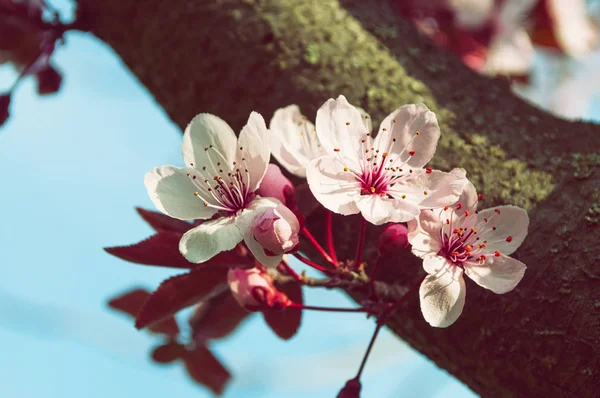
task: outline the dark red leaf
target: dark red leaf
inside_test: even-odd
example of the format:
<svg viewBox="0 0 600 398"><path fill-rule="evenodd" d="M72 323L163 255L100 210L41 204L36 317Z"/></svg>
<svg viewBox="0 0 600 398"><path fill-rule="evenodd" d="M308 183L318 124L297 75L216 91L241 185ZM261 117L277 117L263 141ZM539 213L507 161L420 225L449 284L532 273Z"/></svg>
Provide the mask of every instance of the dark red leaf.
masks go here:
<svg viewBox="0 0 600 398"><path fill-rule="evenodd" d="M229 289L205 302L201 303L195 311L189 321L190 326L192 329L192 338L197 342L202 343L209 339L217 339L222 338L232 333L243 320L251 313L240 306L231 293Z"/></svg>
<svg viewBox="0 0 600 398"><path fill-rule="evenodd" d="M181 268L192 268L197 266L185 259L179 250L179 244L182 234L178 232L160 232L147 239L131 246L125 246L105 248L108 253L127 261L140 264Z"/></svg>
<svg viewBox="0 0 600 398"><path fill-rule="evenodd" d="M174 314L180 310L191 305L198 303L214 290L218 285L226 283L226 268L210 267L209 268L195 269L190 272L170 278L164 281L155 292L151 294L136 318L136 327L140 329L153 324L165 318Z"/></svg>
<svg viewBox="0 0 600 398"><path fill-rule="evenodd" d="M184 362L187 370L192 379L201 384L206 386L210 389L217 395L221 395L231 377L230 373L210 351L208 348L202 345L198 345L195 350L186 351L183 357Z"/></svg>
<svg viewBox="0 0 600 398"><path fill-rule="evenodd" d="M52 66L48 65L37 72L36 76L38 84L37 87L38 92L40 95L44 95L56 93L60 88L62 81L62 75Z"/></svg>
<svg viewBox="0 0 600 398"><path fill-rule="evenodd" d="M152 351L151 356L154 361L158 363L165 364L170 363L180 358L184 355L186 350L183 345L175 341L171 341L157 347Z"/></svg>
<svg viewBox="0 0 600 398"><path fill-rule="evenodd" d="M110 307L125 313L135 318L137 316L144 304L150 296L150 292L143 289L135 289L120 296L114 298L108 302ZM150 327L149 330L158 334L162 334L173 337L179 334L179 328L174 317L170 317Z"/></svg>
<svg viewBox="0 0 600 398"><path fill-rule="evenodd" d="M266 322L269 325L276 335L285 340L289 339L295 335L299 328L301 323L302 311L294 308L287 308L282 310L264 310L263 315ZM303 298L301 286L297 283L291 282L289 283L276 285L277 289L287 295L289 299L296 303L301 304L303 303Z"/></svg>
<svg viewBox="0 0 600 398"><path fill-rule="evenodd" d="M137 211L142 218L154 229L158 232L168 231L173 232L178 232L183 233L192 228L192 224L188 222L170 217L162 213L148 210L140 208L136 208Z"/></svg>

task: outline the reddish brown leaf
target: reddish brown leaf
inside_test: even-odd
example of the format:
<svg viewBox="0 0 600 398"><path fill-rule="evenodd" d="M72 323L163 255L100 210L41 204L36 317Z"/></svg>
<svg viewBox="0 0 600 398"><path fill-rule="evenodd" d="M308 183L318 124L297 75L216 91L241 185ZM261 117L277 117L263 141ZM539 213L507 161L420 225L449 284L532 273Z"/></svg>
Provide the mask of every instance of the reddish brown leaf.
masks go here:
<svg viewBox="0 0 600 398"><path fill-rule="evenodd" d="M301 323L302 311L294 308L287 308L282 310L267 310L263 311L263 315L266 322L277 335L282 339L287 340L294 336L298 330ZM284 284L278 284L277 287L280 291L287 295L289 299L296 303L301 304L303 303L303 298L301 286L297 283L292 282Z"/></svg>
<svg viewBox="0 0 600 398"><path fill-rule="evenodd" d="M186 348L183 345L175 341L171 341L157 347L152 351L151 356L155 362L163 364L170 363L185 355Z"/></svg>
<svg viewBox="0 0 600 398"><path fill-rule="evenodd" d="M140 329L150 325L154 324L184 308L199 302L215 289L218 285L226 283L226 268L212 267L207 268L196 269L184 274L173 277L163 282L159 287L148 299L139 313L136 320L136 327Z"/></svg>
<svg viewBox="0 0 600 398"><path fill-rule="evenodd" d="M140 311L146 301L150 296L150 292L143 289L135 289L120 296L114 298L108 302L110 307L125 313L135 318ZM150 327L149 330L158 334L162 334L173 337L179 334L179 328L174 317L170 317Z"/></svg>
<svg viewBox="0 0 600 398"><path fill-rule="evenodd" d="M140 208L136 208L137 211L142 218L154 229L158 232L164 232L162 231L173 232L178 232L183 233L192 228L192 224L188 222L170 217L162 213L148 210Z"/></svg>
<svg viewBox="0 0 600 398"><path fill-rule="evenodd" d="M187 370L192 379L201 384L206 386L210 389L217 395L221 395L225 389L226 385L231 377L230 373L210 351L208 348L202 345L198 345L196 349L185 352L183 359Z"/></svg>
<svg viewBox="0 0 600 398"><path fill-rule="evenodd" d="M197 342L202 343L209 339L217 339L225 337L234 331L237 327L250 313L239 305L228 288L226 291L199 305L190 319L189 323L192 330L192 338Z"/></svg>
<svg viewBox="0 0 600 398"><path fill-rule="evenodd" d="M134 245L117 247L105 248L108 253L127 261L140 264L181 268L192 268L197 265L186 260L179 250L179 244L182 234L178 232L160 232L147 239Z"/></svg>

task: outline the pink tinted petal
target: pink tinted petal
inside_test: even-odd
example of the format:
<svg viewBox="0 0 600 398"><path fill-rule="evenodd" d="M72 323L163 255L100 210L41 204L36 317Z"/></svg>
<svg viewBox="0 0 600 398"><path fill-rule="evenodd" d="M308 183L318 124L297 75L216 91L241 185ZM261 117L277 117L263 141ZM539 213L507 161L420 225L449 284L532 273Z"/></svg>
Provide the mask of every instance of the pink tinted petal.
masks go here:
<svg viewBox="0 0 600 398"><path fill-rule="evenodd" d="M361 212L355 203L360 197L360 184L351 172L345 172L343 166L335 156L332 155L319 158L312 161L307 168L307 180L312 193L315 197L324 207L336 213L347 215Z"/></svg>
<svg viewBox="0 0 600 398"><path fill-rule="evenodd" d="M506 293L514 289L523 277L526 269L526 265L519 261L510 257L504 255L498 256L489 255L483 265L465 265L465 273L477 284L498 294Z"/></svg>
<svg viewBox="0 0 600 398"><path fill-rule="evenodd" d="M378 147L390 148L392 139L396 140L390 153L396 155L401 155L401 160L405 161L409 166L419 168L424 167L431 159L435 152L440 135L440 131L435 114L428 109L424 104L412 104L402 106L385 118L381 124L377 138ZM415 152L411 157L409 154L410 150Z"/></svg>
<svg viewBox="0 0 600 398"><path fill-rule="evenodd" d="M334 153L334 149L339 149L342 156L354 157L361 153L360 141L367 133L360 111L349 103L342 94L336 99L330 99L323 104L317 113L316 122L316 127L318 136L323 147L328 153Z"/></svg>
<svg viewBox="0 0 600 398"><path fill-rule="evenodd" d="M481 240L487 240L487 249L492 252L496 250L505 255L510 255L520 246L527 235L528 230L529 220L527 213L524 209L515 206L507 205L487 209L480 211L477 216L478 232Z"/></svg>
<svg viewBox="0 0 600 398"><path fill-rule="evenodd" d="M462 312L464 306L466 289L461 269L455 266L452 270L446 269L435 275L428 275L421 285L419 290L421 310L425 319L431 326L444 328L453 324L458 318Z"/></svg>
<svg viewBox="0 0 600 398"><path fill-rule="evenodd" d="M204 206L203 200L195 196L194 193L197 189L193 184L187 174L189 170L172 166L162 166L154 169L145 175L144 182L151 200L159 210L171 217L184 220L203 219L209 218L217 211L211 207Z"/></svg>
<svg viewBox="0 0 600 398"><path fill-rule="evenodd" d="M212 162L223 161L214 151L206 151L211 145L225 157L225 162L230 167L235 157L236 143L236 138L235 134L229 125L220 118L214 115L206 113L202 113L193 118L185 130L182 145L182 151L185 164L188 167L192 166L199 169L204 166L208 167L212 158Z"/></svg>
<svg viewBox="0 0 600 398"><path fill-rule="evenodd" d="M547 5L549 13L554 23L554 30L557 40L564 51L569 55L575 57L580 57L589 53L598 43L598 29L586 13L586 4L585 0L573 0L569 1L559 0L548 0Z"/></svg>
<svg viewBox="0 0 600 398"><path fill-rule="evenodd" d="M269 135L263 118L258 112L252 112L246 124L240 133L238 144L236 160L242 166L248 169L250 176L249 187L251 191L255 191L258 187L265 173L270 160L270 154ZM245 177L244 169L241 174ZM238 149L243 147L243 151Z"/></svg>
<svg viewBox="0 0 600 398"><path fill-rule="evenodd" d="M375 225L380 225L389 222L405 222L415 219L419 214L419 208L411 203L406 201L394 199L383 198L378 195L362 195L356 202L357 207L359 208L363 217L369 222Z"/></svg>
<svg viewBox="0 0 600 398"><path fill-rule="evenodd" d="M242 235L235 223L235 217L223 217L213 220L207 221L188 231L183 235L179 244L180 251L187 260L194 263L202 263L210 259L221 252L233 249L242 239Z"/></svg>

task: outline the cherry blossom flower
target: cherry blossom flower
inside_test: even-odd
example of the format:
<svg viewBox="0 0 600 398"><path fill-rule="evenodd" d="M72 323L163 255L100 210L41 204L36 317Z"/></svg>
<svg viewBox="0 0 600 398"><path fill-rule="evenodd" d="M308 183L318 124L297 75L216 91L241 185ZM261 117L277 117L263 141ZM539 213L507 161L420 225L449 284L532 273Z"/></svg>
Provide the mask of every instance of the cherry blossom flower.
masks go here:
<svg viewBox="0 0 600 398"><path fill-rule="evenodd" d="M463 169L455 169L447 173L424 167L434 154L440 133L435 114L422 104L414 104L402 106L385 118L375 140L365 126L359 110L348 103L344 96L339 96L337 100L330 99L318 110L316 123L318 137L328 154L312 161L307 168L307 179L312 193L322 205L333 212L345 215L361 213L366 220L377 225L389 222L405 222L417 217L421 209L441 207L457 200L467 180Z"/></svg>
<svg viewBox="0 0 600 398"><path fill-rule="evenodd" d="M499 206L479 211L477 207L480 197L476 192L474 186L469 182L456 205L436 210L423 210L418 219L408 223L409 237L413 253L423 259L423 266L428 275L421 284L420 291L421 310L426 321L434 327L447 327L454 323L463 311L466 290L463 273L479 285L498 294L506 293L514 289L523 277L526 267L522 262L509 257L521 244L526 237L529 221L526 211L516 206Z"/></svg>
<svg viewBox="0 0 600 398"><path fill-rule="evenodd" d="M290 305L291 301L286 295L278 290L274 285L272 279L266 271L266 270L259 267L248 269L242 269L238 268L230 269L227 277L229 286L234 297L241 306L251 311L269 308L280 309L284 308Z"/></svg>
<svg viewBox="0 0 600 398"><path fill-rule="evenodd" d="M270 157L266 125L261 115L253 111L237 140L233 131L225 121L214 115L203 113L195 117L185 130L182 146L183 157L186 167L160 166L145 175L145 184L150 197L158 209L171 217L184 220L211 219L184 233L180 243L180 251L190 262L199 263L207 261L218 253L232 249L243 240L257 260L266 266L275 267L281 261L281 256L267 256L261 246L254 238L251 226L253 220L267 209L277 207L281 203L275 199L258 197L256 192L267 169Z"/></svg>

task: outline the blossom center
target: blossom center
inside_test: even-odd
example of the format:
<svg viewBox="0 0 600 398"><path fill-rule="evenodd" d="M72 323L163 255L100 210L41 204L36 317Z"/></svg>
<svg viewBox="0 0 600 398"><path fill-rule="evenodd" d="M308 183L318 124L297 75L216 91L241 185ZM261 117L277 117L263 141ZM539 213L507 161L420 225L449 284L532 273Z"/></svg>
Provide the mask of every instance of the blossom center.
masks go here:
<svg viewBox="0 0 600 398"><path fill-rule="evenodd" d="M440 237L441 247L438 255L444 257L451 263L461 268L465 265L479 265L484 264L488 256L494 256L498 257L502 254L497 250L491 250L487 245L493 245L502 241L512 242L512 237L508 236L504 239L489 242L485 238L487 234L497 229L494 222L501 213L498 209L491 217L477 220L478 211L461 210L463 206L459 203L453 208L446 206L440 213L440 221L442 221L442 227L440 230Z"/></svg>
<svg viewBox="0 0 600 398"><path fill-rule="evenodd" d="M257 196L249 189L250 171L247 165L243 147L239 147L239 161L228 162L221 152L214 145L204 148L206 155L206 164L200 165L189 164L194 169L187 174L197 190L194 195L202 201L204 206L214 208L225 215L235 214L244 209Z"/></svg>

